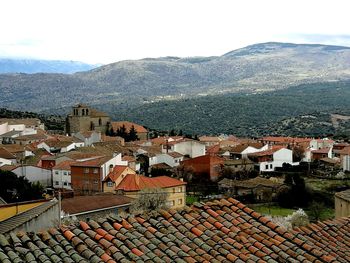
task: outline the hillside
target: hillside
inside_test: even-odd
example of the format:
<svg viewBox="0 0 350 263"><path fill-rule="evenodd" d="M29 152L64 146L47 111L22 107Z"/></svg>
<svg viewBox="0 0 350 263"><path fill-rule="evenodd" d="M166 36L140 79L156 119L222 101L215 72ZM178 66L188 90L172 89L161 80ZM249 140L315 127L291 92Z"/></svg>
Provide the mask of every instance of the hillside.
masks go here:
<svg viewBox="0 0 350 263"><path fill-rule="evenodd" d="M23 59L0 58L0 74L7 73L26 73L30 74L37 73L64 73L69 74L81 71L85 71L90 70L98 66L96 65L92 65L80 62L74 61L49 60L25 59Z"/></svg>
<svg viewBox="0 0 350 263"><path fill-rule="evenodd" d="M350 107L350 82L328 82L324 83L304 84L282 90L260 94L232 94L208 96L197 98L152 103L134 108L126 109L111 105L98 105L109 112L114 119L127 119L144 125L148 127L162 130L181 129L186 133L199 134L215 134L224 133L242 136L284 135L301 136L322 136L347 134L350 138ZM330 115L337 112L338 115Z"/></svg>
<svg viewBox="0 0 350 263"><path fill-rule="evenodd" d="M350 48L345 47L318 45L301 45L281 43L264 43L250 46L230 52L224 55L215 57L203 57L181 58L174 57L154 58L149 58L133 61L122 61L97 68L89 71L72 74L0 74L0 81L0 106L9 108L35 111L56 112L66 112L68 107L79 102L83 102L87 104L105 104L118 105L122 108L129 108L157 101L167 101L192 98L207 95L213 95L237 93L251 94L283 89L303 83L312 83L350 79Z"/></svg>

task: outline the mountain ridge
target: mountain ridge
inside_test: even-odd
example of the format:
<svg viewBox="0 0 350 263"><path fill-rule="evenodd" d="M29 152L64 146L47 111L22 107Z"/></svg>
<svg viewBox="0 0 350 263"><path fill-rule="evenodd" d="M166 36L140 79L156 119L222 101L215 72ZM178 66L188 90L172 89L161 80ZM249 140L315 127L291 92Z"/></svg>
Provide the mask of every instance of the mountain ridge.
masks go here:
<svg viewBox="0 0 350 263"><path fill-rule="evenodd" d="M0 74L4 74L23 73L27 74L42 73L59 73L70 74L81 71L86 71L94 68L101 65L96 64L96 65L86 63L78 61L56 60L27 59L23 58L8 58L2 57L4 58L0 58Z"/></svg>
<svg viewBox="0 0 350 263"><path fill-rule="evenodd" d="M69 107L79 102L83 102L87 104L114 104L118 105L135 106L156 101L173 100L210 95L236 93L245 93L250 94L283 89L304 83L313 83L331 81L340 81L350 79L350 48L345 47L310 44L299 44L268 42L246 47L229 52L221 56L180 58L176 57L148 58L137 60L126 60L106 65L87 71L70 74L22 74L14 75L0 74L0 88L3 92L0 98L0 104L7 108L37 111L53 111L59 108Z"/></svg>

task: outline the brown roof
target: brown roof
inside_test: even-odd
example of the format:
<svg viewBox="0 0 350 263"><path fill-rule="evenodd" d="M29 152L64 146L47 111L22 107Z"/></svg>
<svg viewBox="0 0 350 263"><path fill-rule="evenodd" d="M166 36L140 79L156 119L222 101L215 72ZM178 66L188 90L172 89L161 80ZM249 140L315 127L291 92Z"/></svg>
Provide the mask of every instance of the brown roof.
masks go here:
<svg viewBox="0 0 350 263"><path fill-rule="evenodd" d="M126 155L122 157L122 161L135 162L136 161L135 157Z"/></svg>
<svg viewBox="0 0 350 263"><path fill-rule="evenodd" d="M139 191L146 188L165 188L177 186L186 185L187 183L177 179L166 176L152 177L154 178L147 177L142 175L132 174L127 174L118 186L116 186L116 190L122 190L127 192L130 191Z"/></svg>
<svg viewBox="0 0 350 263"><path fill-rule="evenodd" d="M287 148L279 147L273 147L273 148L263 151L261 151L253 153L247 154L250 156L267 156L272 155L276 152L282 149L286 149Z"/></svg>
<svg viewBox="0 0 350 263"><path fill-rule="evenodd" d="M58 228L54 228L36 233L20 233L8 236L0 235L0 242L1 256L9 262L15 262L20 258L27 258L32 262L57 261L78 262L178 262L184 263L205 262L268 262L272 263L283 262L350 262L350 218L343 218L314 223L304 227L296 228L290 231L276 224L270 219L258 213L236 200L231 198L205 203L196 203L191 207L180 211L173 209L167 211L163 210L147 215L131 215L126 217L114 216L108 216L97 221L91 220ZM85 201L82 205L91 204Z"/></svg>
<svg viewBox="0 0 350 263"><path fill-rule="evenodd" d="M324 154L328 154L330 150L330 148L321 148L323 149L313 150L312 149L312 153Z"/></svg>
<svg viewBox="0 0 350 263"><path fill-rule="evenodd" d="M0 158L9 159L16 159L16 156L14 155L6 149L2 147L0 147Z"/></svg>
<svg viewBox="0 0 350 263"><path fill-rule="evenodd" d="M71 165L75 163L75 161L69 160L65 161L59 163L55 165L52 169L57 170L71 170Z"/></svg>
<svg viewBox="0 0 350 263"><path fill-rule="evenodd" d="M77 167L75 166L84 167L100 167L105 163L114 157L110 156L105 156L103 157L95 158L90 160L82 161L78 161L71 164L71 166Z"/></svg>
<svg viewBox="0 0 350 263"><path fill-rule="evenodd" d="M1 120L0 118L0 122L8 122L9 125L17 125L24 124L26 126L35 126L42 123L41 122L39 119L35 118L30 118L18 119L2 118Z"/></svg>
<svg viewBox="0 0 350 263"><path fill-rule="evenodd" d="M200 140L198 141L205 142L215 142L219 143L222 139L220 137L208 136L202 136L198 138Z"/></svg>
<svg viewBox="0 0 350 263"><path fill-rule="evenodd" d="M8 151L12 153L20 153L25 151L25 147L23 145L15 144L5 144L0 146L3 148L4 148Z"/></svg>
<svg viewBox="0 0 350 263"><path fill-rule="evenodd" d="M114 132L115 131L119 128L120 128L124 125L126 129L126 130L128 133L133 125L137 133L145 133L149 132L142 126L138 124L127 121L119 121L117 122L111 122Z"/></svg>
<svg viewBox="0 0 350 263"><path fill-rule="evenodd" d="M20 166L16 165L2 165L4 166L0 166L0 170L7 171L11 171L17 168L18 167Z"/></svg>
<svg viewBox="0 0 350 263"><path fill-rule="evenodd" d="M133 199L125 196L119 195L97 195L93 196L76 196L72 198L66 198L62 200L62 210L67 213L71 215L105 208L105 209L117 206L124 205L129 205Z"/></svg>
<svg viewBox="0 0 350 263"><path fill-rule="evenodd" d="M185 156L180 153L173 151L175 152L168 152L167 154L172 157L175 158L179 158Z"/></svg>
<svg viewBox="0 0 350 263"><path fill-rule="evenodd" d="M32 134L30 135L24 135L13 138L15 140L27 141L28 140L44 140L48 137L44 134Z"/></svg>
<svg viewBox="0 0 350 263"><path fill-rule="evenodd" d="M255 147L253 148L259 149L263 147L264 145L261 143L242 143L244 144L240 144L231 148L230 152L239 153L240 153L250 146L251 147Z"/></svg>

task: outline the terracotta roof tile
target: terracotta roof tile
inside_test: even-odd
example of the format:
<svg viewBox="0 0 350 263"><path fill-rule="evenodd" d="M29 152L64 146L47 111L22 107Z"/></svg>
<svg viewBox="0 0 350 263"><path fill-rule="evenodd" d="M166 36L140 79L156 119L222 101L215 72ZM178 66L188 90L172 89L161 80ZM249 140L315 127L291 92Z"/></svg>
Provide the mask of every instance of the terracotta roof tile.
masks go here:
<svg viewBox="0 0 350 263"><path fill-rule="evenodd" d="M50 229L48 233L37 235L22 235L20 239L12 236L6 238L0 235L0 252L4 250L9 259L8 250L14 246L31 251L32 263L50 255L60 261L72 262L68 258L75 261L106 262L168 262L172 261L179 262L314 262L349 262L350 238L350 218L344 218L337 220L322 222L290 231L274 225L271 221L262 216L253 216L254 212L232 198L205 204L197 204L191 208L187 208L181 211L172 210L163 211L150 217L136 216L130 216L123 218L116 216L107 217L96 222L92 220L59 229ZM39 253L39 248L45 252ZM55 251L53 255L50 250Z"/></svg>

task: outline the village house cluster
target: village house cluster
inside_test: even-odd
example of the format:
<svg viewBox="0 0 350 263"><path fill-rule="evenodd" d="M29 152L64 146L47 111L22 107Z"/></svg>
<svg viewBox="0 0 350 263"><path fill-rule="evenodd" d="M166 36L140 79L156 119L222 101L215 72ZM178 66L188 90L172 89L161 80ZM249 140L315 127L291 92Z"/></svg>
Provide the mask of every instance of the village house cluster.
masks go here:
<svg viewBox="0 0 350 263"><path fill-rule="evenodd" d="M197 183L207 184L216 183L221 195L237 197L253 194L256 200L265 200L267 193L270 198L284 185L280 180L264 178L264 174L292 169L307 164L310 173L310 163L316 163L327 170L350 171L350 144L339 142L326 138L307 138L275 137L271 136L254 139L223 135L219 136L201 136L197 140L180 136L162 136L151 139L146 128L138 124L125 121L113 122L108 115L79 103L66 118L66 135L53 134L46 131L42 122L37 119L0 119L0 169L12 172L19 176L24 176L31 182L39 182L47 191L48 197L54 192L60 191L63 197L62 209L67 215L89 218L109 212L125 211L144 189L160 189L167 194L167 206L174 209L186 206L186 195L195 193ZM127 141L119 136L109 136L109 131L116 131L122 129L127 132L133 129L138 137L136 141ZM243 175L242 174L256 173L255 178L224 176L228 174ZM29 208L35 208L38 204L32 204ZM14 215L9 213L7 219Z"/></svg>
<svg viewBox="0 0 350 263"><path fill-rule="evenodd" d="M79 103L66 118L66 135L51 134L38 119L0 119L0 170L12 172L44 186L47 199L7 204L0 197L0 261L18 261L21 257L32 262L42 260L57 262L61 259L78 261L105 262L168 262L172 261L183 262L207 261L212 262L233 262L262 261L277 262L295 260L302 262L348 262L350 258L344 251L350 249L348 229L350 210L350 190L335 193L335 220L314 224L289 231L230 197L244 199L248 196L254 196L255 200L268 201L285 185L278 177L265 176L301 169L320 177L324 171L340 178L350 169L350 144L326 138L265 137L254 139L223 135L219 136L200 136L198 140L179 136L162 136L151 138L146 128L131 122L112 122L108 115ZM160 210L146 216L142 214L123 216L137 198L146 198L140 193L147 190L157 189L166 194L166 204L170 211ZM221 200L204 203L195 203L190 207L186 206L187 195L193 195L200 186L208 187L217 184ZM136 134L137 140L128 141L110 131L123 131L126 135L132 129ZM57 224L57 214L63 220L79 219L79 224L60 223L59 228L51 228ZM62 199L61 204L52 196L59 192Z"/></svg>

